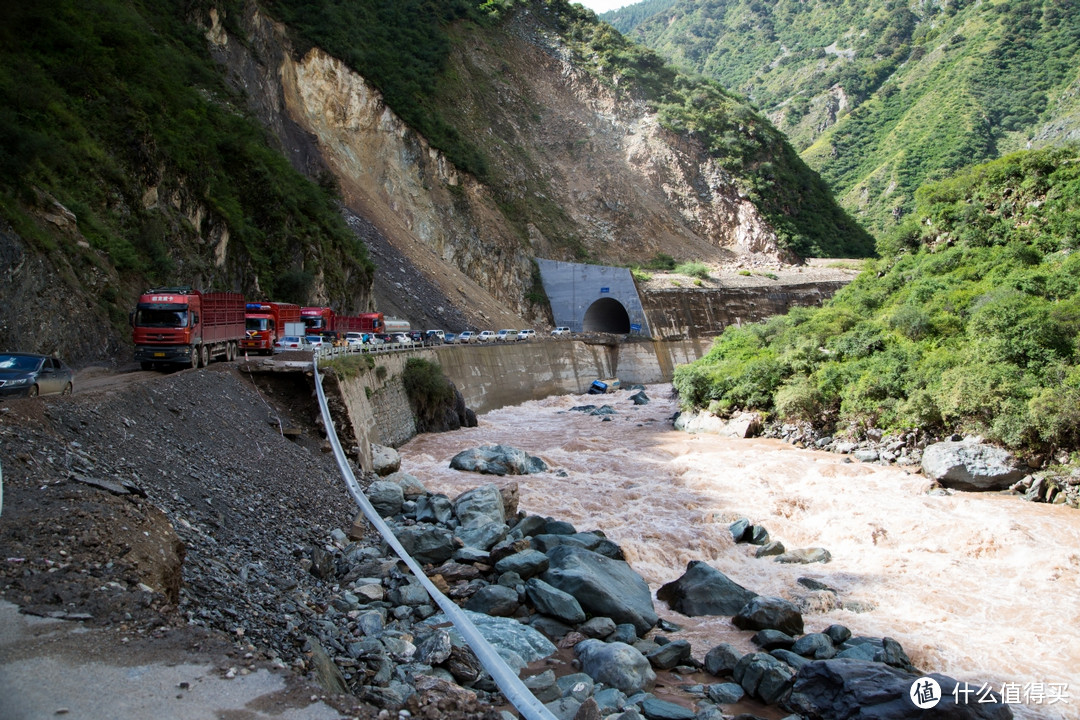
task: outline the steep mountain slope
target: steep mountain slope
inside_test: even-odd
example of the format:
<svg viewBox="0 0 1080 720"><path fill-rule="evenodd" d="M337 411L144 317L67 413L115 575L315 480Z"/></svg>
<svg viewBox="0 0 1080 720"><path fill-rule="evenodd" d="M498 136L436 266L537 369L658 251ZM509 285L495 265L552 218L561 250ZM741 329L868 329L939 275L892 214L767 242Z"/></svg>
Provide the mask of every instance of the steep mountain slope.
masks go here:
<svg viewBox="0 0 1080 720"><path fill-rule="evenodd" d="M375 306L425 325L513 326L545 322L546 308L533 257L643 263L658 254L717 262L744 252L789 259L793 253L869 254L872 239L838 208L823 183L772 128L740 100L708 84L679 76L648 51L629 45L588 12L560 0L431 3L409 0L391 6L371 1L277 0L266 7L232 0L144 5L121 0L50 0L30 7L4 7L0 90L0 162L6 254L32 259L3 280L0 297L28 302L13 311L19 318L49 315L53 304L77 309L45 337L28 322L0 338L7 344L53 351L73 345L79 327L107 327L110 348L123 346L124 319L136 293L150 283L188 283L352 311ZM19 287L48 286L48 299L33 305ZM59 283L30 276L31 269L48 267ZM377 248L382 267L373 270L364 245ZM96 352L83 346L79 360Z"/></svg>
<svg viewBox="0 0 1080 720"><path fill-rule="evenodd" d="M924 181L941 177L965 165L1021 148L1058 143L1080 137L1080 13L1068 2L1045 0L927 3L898 0L763 3L752 0L683 0L634 27L630 35L678 63L716 78L728 88L745 94L789 136L806 161L826 178L845 207L869 227L882 231L913 209L914 190Z"/></svg>

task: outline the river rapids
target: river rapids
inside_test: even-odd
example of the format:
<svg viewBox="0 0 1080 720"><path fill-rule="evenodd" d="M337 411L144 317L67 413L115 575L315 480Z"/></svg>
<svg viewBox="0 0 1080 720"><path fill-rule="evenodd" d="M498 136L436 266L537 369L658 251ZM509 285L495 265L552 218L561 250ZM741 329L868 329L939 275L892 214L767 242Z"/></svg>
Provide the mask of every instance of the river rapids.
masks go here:
<svg viewBox="0 0 1080 720"><path fill-rule="evenodd" d="M998 690L1024 691L1028 703L1009 704L1019 718L1080 718L1080 512L1066 507L1024 502L1019 497L982 493L926 494L931 483L913 468L860 463L840 455L796 448L777 440L732 438L675 431L671 421L678 408L669 384L646 387L651 403L636 407L627 391L605 396L558 396L492 411L480 417L478 427L448 433L419 435L401 448L402 470L421 478L430 491L453 496L487 482L519 484L521 510L572 522L580 530L599 529L622 547L629 563L655 590L682 575L689 561L703 560L753 592L795 599L810 592L796 580L805 576L829 585L849 609L824 604L803 616L808 633L839 622L857 634L897 638L918 668ZM458 452L485 444L508 444L544 459L550 471L536 475L500 478L450 470L449 461ZM828 564L786 565L753 557L757 547L733 542L728 525L741 516L763 526L788 548L825 547L833 557ZM681 626L699 661L717 643L730 642L747 652L758 649L725 617L687 618L656 602L659 615ZM608 421L570 408L587 404L609 404L618 412ZM1068 697L1055 700L1032 693L1039 688L1065 684Z"/></svg>

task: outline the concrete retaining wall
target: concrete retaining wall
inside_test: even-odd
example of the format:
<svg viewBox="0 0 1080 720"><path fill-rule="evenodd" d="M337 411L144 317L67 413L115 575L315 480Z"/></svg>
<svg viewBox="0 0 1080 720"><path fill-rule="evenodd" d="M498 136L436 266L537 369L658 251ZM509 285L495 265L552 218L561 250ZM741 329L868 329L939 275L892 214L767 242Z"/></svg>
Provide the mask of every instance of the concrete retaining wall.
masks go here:
<svg viewBox="0 0 1080 720"><path fill-rule="evenodd" d="M559 394L584 393L595 378L617 377L625 384L670 382L675 366L694 361L706 353L712 342L701 339L671 342L640 341L606 345L572 340L478 346L446 346L372 356L375 366L353 377L338 379L336 392L328 385L328 398L333 398L335 422L344 446L349 450L348 436L352 436L361 467L370 470L370 443L398 447L417 433L402 381L402 373L408 357L421 357L438 363L463 396L467 406L479 414L505 406Z"/></svg>

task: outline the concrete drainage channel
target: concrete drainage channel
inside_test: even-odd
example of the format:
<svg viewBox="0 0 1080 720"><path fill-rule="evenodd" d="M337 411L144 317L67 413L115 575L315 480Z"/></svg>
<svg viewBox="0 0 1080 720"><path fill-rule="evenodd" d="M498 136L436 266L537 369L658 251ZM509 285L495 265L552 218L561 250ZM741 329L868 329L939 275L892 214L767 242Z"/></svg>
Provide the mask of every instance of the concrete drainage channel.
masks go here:
<svg viewBox="0 0 1080 720"><path fill-rule="evenodd" d="M390 528L369 502L354 475L338 439L327 404L318 367L318 353L313 359L314 378L320 410L336 462L350 494L367 519L378 531L388 544L408 567L432 599L445 614L468 644L505 697L526 720L556 720L555 716L537 699L455 603L443 595L427 577L420 566L406 551Z"/></svg>

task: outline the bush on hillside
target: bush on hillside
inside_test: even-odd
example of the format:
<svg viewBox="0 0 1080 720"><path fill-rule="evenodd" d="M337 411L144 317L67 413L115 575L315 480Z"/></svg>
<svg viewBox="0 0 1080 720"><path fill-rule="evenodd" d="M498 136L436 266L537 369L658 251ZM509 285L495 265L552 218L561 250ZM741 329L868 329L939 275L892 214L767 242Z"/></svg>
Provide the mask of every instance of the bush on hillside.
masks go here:
<svg viewBox="0 0 1080 720"><path fill-rule="evenodd" d="M882 259L869 264L856 280L819 309L800 308L758 324L728 328L703 359L676 370L675 384L684 405L727 411L750 407L770 411L780 420L808 420L829 431L859 431L871 426L891 430L918 428L940 433L956 430L978 433L1019 450L1074 446L1080 438L1080 366L1077 353L1080 311L1080 150L1076 147L1019 153L965 171L919 191L916 216L879 244Z"/></svg>

